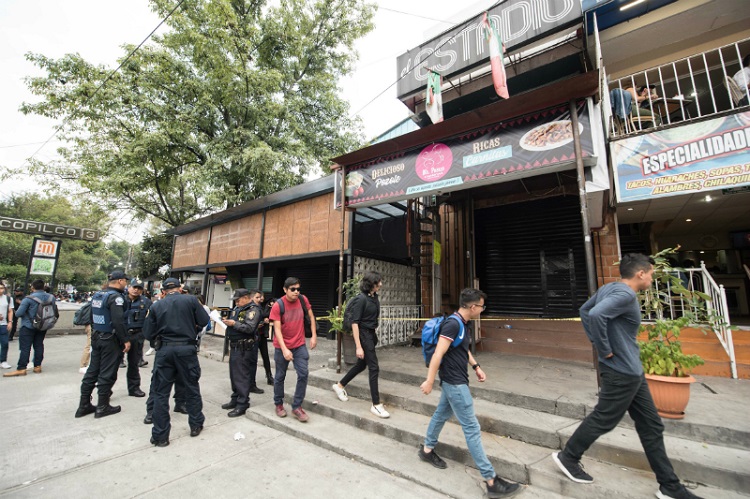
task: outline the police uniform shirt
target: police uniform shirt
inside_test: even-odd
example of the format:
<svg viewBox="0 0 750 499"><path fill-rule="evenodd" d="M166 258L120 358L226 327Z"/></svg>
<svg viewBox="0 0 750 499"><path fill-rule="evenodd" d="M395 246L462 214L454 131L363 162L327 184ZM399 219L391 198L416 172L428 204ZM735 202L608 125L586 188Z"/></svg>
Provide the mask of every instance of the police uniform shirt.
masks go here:
<svg viewBox="0 0 750 499"><path fill-rule="evenodd" d="M125 298L122 293L122 290L113 287L109 287L102 293L113 292L107 295L107 300L105 308L109 310L111 326L119 341L124 344L129 341L126 326L126 316L125 318L126 305ZM97 330L97 324L92 324L93 330Z"/></svg>
<svg viewBox="0 0 750 499"><path fill-rule="evenodd" d="M159 336L166 341L195 341L197 336L196 326L201 329L207 325L210 318L195 296L178 293L170 293L152 305L148 312L144 326L144 337L150 341Z"/></svg>
<svg viewBox="0 0 750 499"><path fill-rule="evenodd" d="M126 315L126 325L128 329L139 329L143 328L144 323L147 313L153 303L147 298L141 295L137 297L135 301L131 300L129 296L125 298L128 305Z"/></svg>
<svg viewBox="0 0 750 499"><path fill-rule="evenodd" d="M235 325L227 328L227 338L232 341L254 338L259 324L263 318L263 314L261 309L255 302L251 302L243 307L235 307L232 312L229 318L235 320Z"/></svg>

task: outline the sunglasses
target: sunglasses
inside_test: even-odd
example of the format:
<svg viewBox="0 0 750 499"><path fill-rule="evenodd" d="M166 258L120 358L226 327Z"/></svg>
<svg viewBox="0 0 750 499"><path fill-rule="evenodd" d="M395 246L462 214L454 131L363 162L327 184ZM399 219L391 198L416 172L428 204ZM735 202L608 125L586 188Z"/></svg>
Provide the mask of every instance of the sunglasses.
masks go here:
<svg viewBox="0 0 750 499"><path fill-rule="evenodd" d="M290 292L298 292L300 291L300 287L292 287L288 288Z"/></svg>

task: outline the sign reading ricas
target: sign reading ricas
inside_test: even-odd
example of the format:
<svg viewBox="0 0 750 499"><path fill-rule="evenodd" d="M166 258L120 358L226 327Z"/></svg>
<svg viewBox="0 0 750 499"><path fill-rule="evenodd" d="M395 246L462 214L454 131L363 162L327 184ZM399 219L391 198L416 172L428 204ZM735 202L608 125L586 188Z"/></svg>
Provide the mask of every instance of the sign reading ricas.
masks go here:
<svg viewBox="0 0 750 499"><path fill-rule="evenodd" d="M5 217L0 217L0 231L20 232L25 233L76 239L80 239L88 241L98 241L100 236L98 230L92 229L72 227L50 223L17 219Z"/></svg>
<svg viewBox="0 0 750 499"><path fill-rule="evenodd" d="M447 78L468 69L489 58L489 48L484 39L481 23L483 12L469 21L399 56L397 60L397 92L399 99L425 87L430 68ZM581 21L582 13L580 0L506 0L488 11L488 18L492 24L498 28L506 50L527 44L555 30Z"/></svg>

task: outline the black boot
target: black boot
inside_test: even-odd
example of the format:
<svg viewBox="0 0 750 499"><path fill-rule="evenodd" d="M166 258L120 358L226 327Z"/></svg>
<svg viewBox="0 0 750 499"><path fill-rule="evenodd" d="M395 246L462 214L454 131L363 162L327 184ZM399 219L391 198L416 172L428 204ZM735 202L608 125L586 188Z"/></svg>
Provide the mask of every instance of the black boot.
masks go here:
<svg viewBox="0 0 750 499"><path fill-rule="evenodd" d="M267 373L266 374L267 384L271 386L273 386L274 382L274 380L269 368L269 370L265 372Z"/></svg>
<svg viewBox="0 0 750 499"><path fill-rule="evenodd" d="M91 404L91 397L82 395L80 400L79 407L75 413L75 417L78 418L94 413L96 411L96 407Z"/></svg>
<svg viewBox="0 0 750 499"><path fill-rule="evenodd" d="M122 410L120 406L112 406L109 404L110 398L109 394L106 396L100 395L99 398L95 413L95 418L99 418L104 417L118 413Z"/></svg>

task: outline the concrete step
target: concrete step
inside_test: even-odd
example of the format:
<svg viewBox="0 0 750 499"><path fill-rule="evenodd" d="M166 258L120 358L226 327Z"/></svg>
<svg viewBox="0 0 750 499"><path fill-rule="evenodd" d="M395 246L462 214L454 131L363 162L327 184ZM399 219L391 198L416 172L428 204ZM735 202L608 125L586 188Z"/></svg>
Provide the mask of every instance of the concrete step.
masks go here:
<svg viewBox="0 0 750 499"><path fill-rule="evenodd" d="M590 344L587 345L582 342L575 344L558 344L554 342L546 343L538 343L521 340L517 341L512 338L512 342L508 342L508 338L504 339L499 339L483 338L477 346L478 352L493 352L517 355L535 356L556 359L583 362L590 362L593 356Z"/></svg>
<svg viewBox="0 0 750 499"><path fill-rule="evenodd" d="M750 462L750 451L730 448L673 436L665 436L665 443L674 467L680 477L737 491L750 490L750 470L746 463ZM578 426L580 420L478 399L475 402L475 412L482 428L487 433L555 450L561 449ZM646 471L650 470L637 434L633 428L623 426L601 437L589 450L588 455L613 464ZM430 418L440 397L426 397L421 394L417 384L404 384L380 379L379 387L381 400L390 409L397 408ZM320 370L310 374L309 383L330 393L321 400L330 401L334 396L331 385L341 377L334 372ZM369 387L365 376L351 382L347 389L349 396L364 400L369 400Z"/></svg>
<svg viewBox="0 0 750 499"><path fill-rule="evenodd" d="M425 471L436 472L430 467L424 468L414 455L422 442L430 417L399 408L387 406L392 418L384 420L373 416L369 411L371 403L353 396L345 403L336 399L332 391L309 386L304 407L311 415L310 423L302 424L290 417L280 419L264 408L252 409L247 413L252 419L314 442L351 458L397 470L398 476L419 478ZM597 499L608 496L630 499L652 497L657 487L652 473L631 469L586 457L583 461L585 467L595 478L595 483L588 485L576 484L568 480L556 467L550 457L551 449L501 437L492 433L482 432L482 440L486 453L498 473L505 478L531 485L530 489L545 488L541 497L555 497L551 494L587 499ZM460 426L448 421L441 434L437 452L450 462L451 469L465 467L477 475ZM722 498L748 498L736 492L697 484L695 493L703 497ZM440 491L454 497L470 497L454 492ZM387 438L399 444L387 443L381 438ZM475 487L470 493L474 498L478 495ZM438 398L436 393L424 398ZM341 428L342 423L348 425L346 430ZM431 479L423 486L430 486Z"/></svg>
<svg viewBox="0 0 750 499"><path fill-rule="evenodd" d="M593 410L593 406L566 400L562 394L556 394L557 398L525 395L521 393L493 388L486 384L473 383L469 386L475 398L499 404L580 420ZM685 420L663 420L665 427L665 434L692 440L698 442L740 449L750 449L750 430L723 426L721 418L717 417L709 423L702 423ZM388 370L381 367L380 379L412 386L418 388L424 379L424 375L417 375L412 372ZM627 414L619 426L632 429L634 426L631 418ZM694 390L700 389L696 383Z"/></svg>

